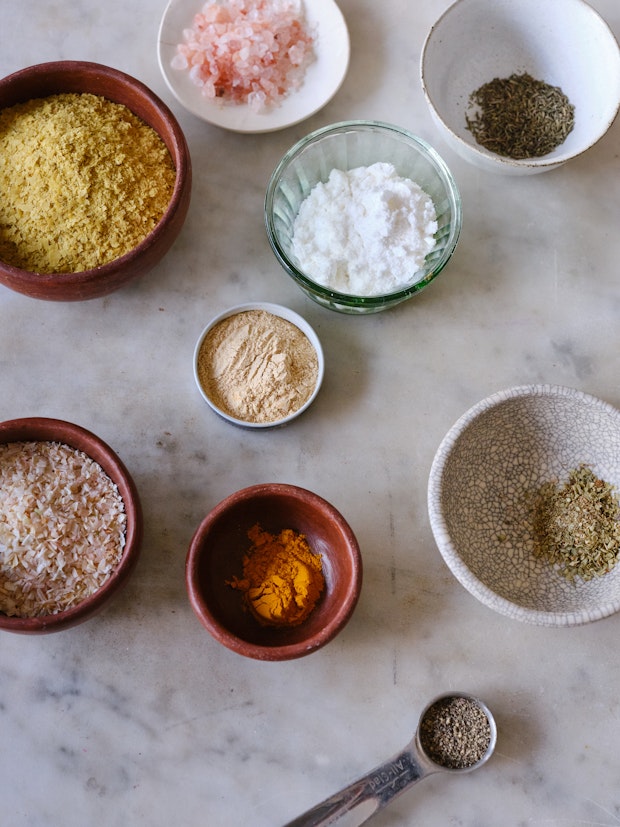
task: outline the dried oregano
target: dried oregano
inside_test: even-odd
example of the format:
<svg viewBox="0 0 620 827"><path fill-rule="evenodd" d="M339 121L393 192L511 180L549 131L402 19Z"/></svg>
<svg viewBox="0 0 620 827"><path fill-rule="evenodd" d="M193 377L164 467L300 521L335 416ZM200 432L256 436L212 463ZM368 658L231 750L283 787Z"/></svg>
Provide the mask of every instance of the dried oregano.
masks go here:
<svg viewBox="0 0 620 827"><path fill-rule="evenodd" d="M587 465L581 465L570 472L567 482L562 485L554 481L543 484L537 494L534 517L535 552L541 557L546 559L565 577L571 581L580 578L585 581L608 573L617 562L620 549L620 506L615 495L615 489L608 483L597 477Z"/></svg>

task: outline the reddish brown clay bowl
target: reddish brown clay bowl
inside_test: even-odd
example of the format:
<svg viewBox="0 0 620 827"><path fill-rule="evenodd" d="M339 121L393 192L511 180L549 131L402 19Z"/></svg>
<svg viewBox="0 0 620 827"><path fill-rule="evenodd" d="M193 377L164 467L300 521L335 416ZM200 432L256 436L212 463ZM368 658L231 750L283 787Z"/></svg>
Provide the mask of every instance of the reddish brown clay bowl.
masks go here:
<svg viewBox="0 0 620 827"><path fill-rule="evenodd" d="M302 657L324 646L338 634L350 619L360 594L362 581L362 562L358 543L349 525L337 510L318 495L297 486L273 483L252 486L232 494L217 505L201 522L191 541L186 561L186 583L190 602L199 620L215 639L230 649L244 656L265 661L281 661ZM284 528L291 528L305 535L311 550L322 555L325 589L319 602L308 618L299 626L280 628L261 626L244 607L241 593L227 585L227 581L241 573L243 557L251 545L246 532L257 523L265 530L276 534Z"/></svg>
<svg viewBox="0 0 620 827"><path fill-rule="evenodd" d="M78 301L105 296L152 269L168 251L179 233L186 217L191 197L191 161L185 137L175 117L166 105L140 81L118 70L99 64L81 61L60 61L34 65L16 72L0 80L0 110L33 99L67 92L96 94L126 106L157 132L168 148L176 169L175 187L166 212L154 230L135 248L123 256L100 267L73 273L37 274L0 262L0 283L16 291L34 298L59 301Z"/></svg>
<svg viewBox="0 0 620 827"><path fill-rule="evenodd" d="M56 632L75 626L89 619L102 609L127 581L138 560L142 541L143 525L141 504L135 484L123 463L111 448L93 433L75 424L55 419L34 417L11 420L0 423L0 444L23 441L50 441L59 442L82 451L98 463L117 486L124 503L127 518L126 529L126 544L119 564L100 589L73 608L51 615L28 618L10 617L0 611L0 629L18 633L31 634Z"/></svg>

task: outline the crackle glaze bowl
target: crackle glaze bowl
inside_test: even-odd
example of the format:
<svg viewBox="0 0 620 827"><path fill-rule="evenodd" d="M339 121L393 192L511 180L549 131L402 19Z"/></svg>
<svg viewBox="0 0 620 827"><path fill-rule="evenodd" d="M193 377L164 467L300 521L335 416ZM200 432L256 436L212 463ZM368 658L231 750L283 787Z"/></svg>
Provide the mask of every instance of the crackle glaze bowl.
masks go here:
<svg viewBox="0 0 620 827"><path fill-rule="evenodd" d="M332 124L314 131L295 144L282 158L271 175L265 197L265 221L268 240L279 264L307 296L328 309L348 314L370 314L391 308L415 296L432 282L446 266L454 252L461 231L462 219L461 197L452 174L439 154L426 142L398 126L380 122L359 120ZM399 176L410 179L417 183L433 201L437 217L436 247L425 257L424 266L399 288L385 295L360 296L339 292L319 283L311 273L303 270L293 250L294 223L301 205L316 184L326 182L333 168L344 171L372 165L377 162L391 163Z"/></svg>
<svg viewBox="0 0 620 827"><path fill-rule="evenodd" d="M464 159L485 170L510 175L524 175L549 171L582 154L603 137L615 119L620 105L620 51L615 37L602 17L583 0L457 0L434 23L424 42L420 62L421 83L430 112L442 138ZM560 88L575 108L573 129L562 144L547 155L517 160L494 153L479 145L467 127L466 119L471 93L495 78L506 78L513 74L529 73L535 79Z"/></svg>
<svg viewBox="0 0 620 827"><path fill-rule="evenodd" d="M362 581L362 561L359 546L351 527L335 507L318 495L301 487L280 483L267 483L250 486L226 497L205 516L193 535L186 558L186 585L190 603L199 621L215 640L240 655L262 661L282 661L303 657L326 645L344 628L353 613L360 594ZM319 602L303 623L290 627L262 626L245 607L242 594L227 583L233 578L241 576L244 555L250 550L249 530L258 523L263 530L276 534L287 527L304 535L312 552L321 555L325 587Z"/></svg>
<svg viewBox="0 0 620 827"><path fill-rule="evenodd" d="M28 417L0 422L0 444L23 442L50 442L61 443L84 453L99 465L116 486L123 501L126 517L125 543L120 560L99 589L73 607L53 614L30 617L10 616L0 611L0 629L11 632L27 634L39 634L57 632L73 627L90 619L101 611L115 597L131 576L139 558L143 533L143 521L140 497L133 479L123 462L109 445L89 430L67 421L42 417Z"/></svg>
<svg viewBox="0 0 620 827"><path fill-rule="evenodd" d="M91 93L124 105L156 131L169 150L176 172L173 192L164 214L152 231L134 248L122 256L98 267L77 272L46 274L32 272L0 261L0 283L13 290L34 298L53 301L76 301L92 299L107 295L148 272L160 262L175 241L184 223L190 203L192 174L190 155L185 137L174 115L164 102L140 81L116 69L92 62L67 60L34 65L20 70L0 80L0 110L20 103L61 93Z"/></svg>
<svg viewBox="0 0 620 827"><path fill-rule="evenodd" d="M575 389L551 385L525 385L498 392L474 405L452 426L438 448L431 469L428 486L428 510L432 530L441 555L457 580L485 606L512 619L544 626L574 626L603 618L620 610L620 564L602 576L571 582L555 570L550 563L535 554L531 496L544 482L565 482L572 470L585 463L599 477L620 491L620 411L606 402Z"/></svg>

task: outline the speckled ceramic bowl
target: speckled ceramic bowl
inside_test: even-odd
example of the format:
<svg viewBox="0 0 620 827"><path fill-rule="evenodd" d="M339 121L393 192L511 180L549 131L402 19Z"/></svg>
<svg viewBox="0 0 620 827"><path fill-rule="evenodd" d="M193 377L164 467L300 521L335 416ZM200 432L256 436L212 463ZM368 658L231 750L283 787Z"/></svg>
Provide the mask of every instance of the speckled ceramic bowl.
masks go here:
<svg viewBox="0 0 620 827"><path fill-rule="evenodd" d="M620 490L620 411L601 400L574 389L547 385L533 385L514 388L495 394L475 405L456 422L440 445L433 462L428 485L428 510L434 537L445 562L462 585L486 606L511 618L545 626L572 626L603 618L620 610L620 563L604 576L572 583L534 553L531 496L544 482L556 479L562 484L573 469L585 463L602 479Z"/></svg>

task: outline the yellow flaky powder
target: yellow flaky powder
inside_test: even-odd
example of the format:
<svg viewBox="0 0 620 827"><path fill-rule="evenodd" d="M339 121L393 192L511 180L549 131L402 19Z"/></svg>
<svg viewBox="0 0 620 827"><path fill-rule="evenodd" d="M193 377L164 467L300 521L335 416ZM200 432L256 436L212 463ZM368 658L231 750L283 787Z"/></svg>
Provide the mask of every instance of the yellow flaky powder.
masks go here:
<svg viewBox="0 0 620 827"><path fill-rule="evenodd" d="M35 272L50 274L85 270L103 265L131 251L153 230L163 215L172 196L176 175L171 155L159 135L126 107L100 96L86 93L63 93L21 103L0 111L0 259L6 263Z"/></svg>
<svg viewBox="0 0 620 827"><path fill-rule="evenodd" d="M296 626L303 622L315 607L324 588L324 580L321 555L312 552L307 543L305 536L290 529L284 529L276 536L262 530L257 523L247 534L253 545L243 559L243 578L235 577L227 584L243 592L247 607L261 624L276 626Z"/></svg>

